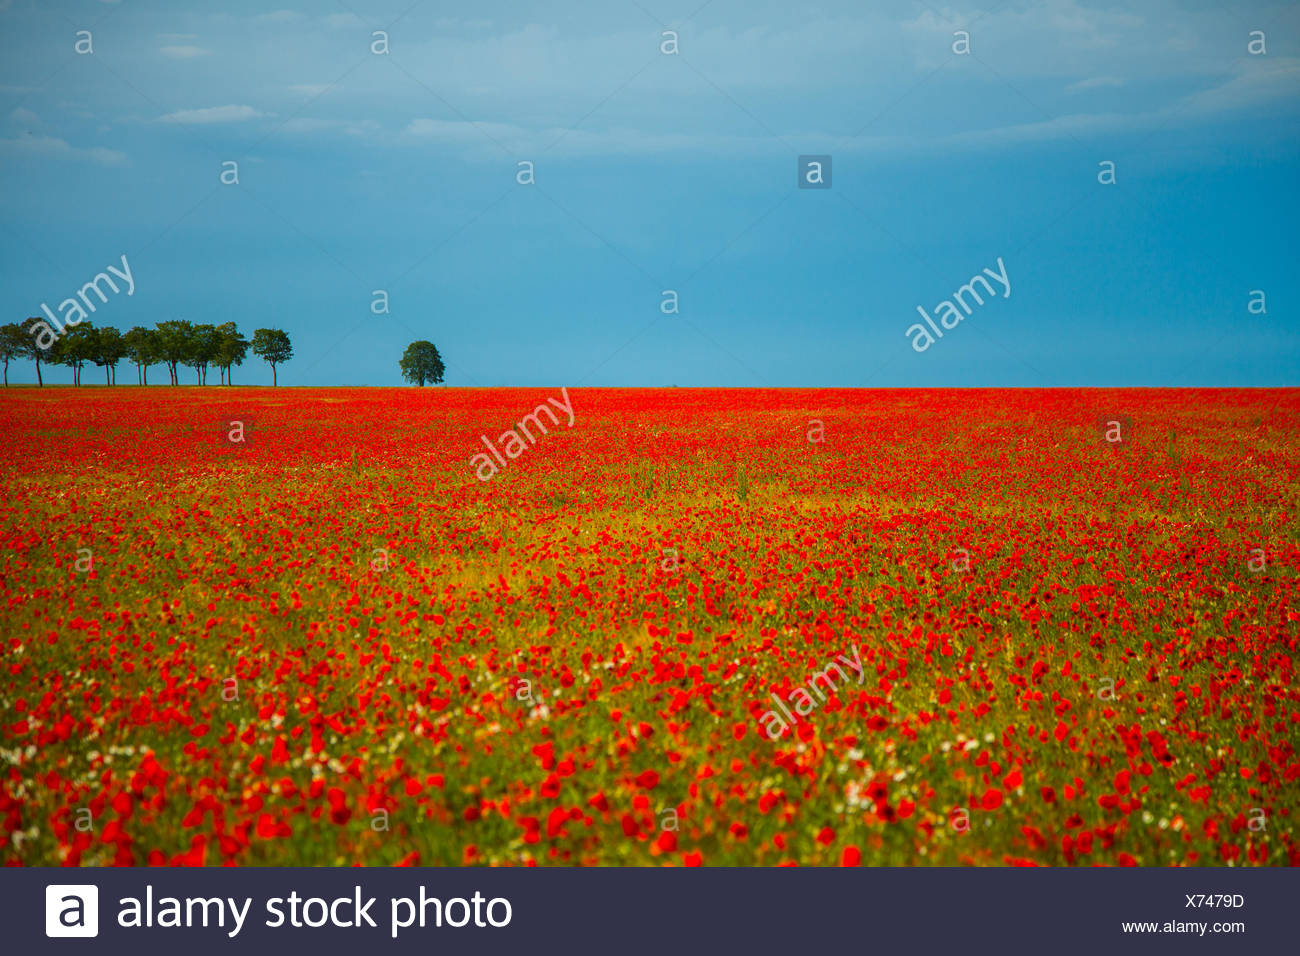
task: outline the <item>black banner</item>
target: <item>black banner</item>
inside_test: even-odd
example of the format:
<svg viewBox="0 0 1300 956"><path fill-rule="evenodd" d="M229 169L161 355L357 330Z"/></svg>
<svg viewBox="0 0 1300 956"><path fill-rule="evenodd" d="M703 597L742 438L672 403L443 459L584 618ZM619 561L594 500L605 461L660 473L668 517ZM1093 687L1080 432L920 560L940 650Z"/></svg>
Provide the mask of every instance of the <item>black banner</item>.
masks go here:
<svg viewBox="0 0 1300 956"><path fill-rule="evenodd" d="M560 870L542 874L525 869L224 869L5 870L1 876L7 951L99 951L145 953L276 952L307 945L313 954L352 952L357 947L429 951L446 945L467 953L622 953L721 952L798 953L826 947L941 952L947 947L985 953L1087 953L1294 952L1295 906L1300 885L1294 870L1066 869L674 870Z"/></svg>

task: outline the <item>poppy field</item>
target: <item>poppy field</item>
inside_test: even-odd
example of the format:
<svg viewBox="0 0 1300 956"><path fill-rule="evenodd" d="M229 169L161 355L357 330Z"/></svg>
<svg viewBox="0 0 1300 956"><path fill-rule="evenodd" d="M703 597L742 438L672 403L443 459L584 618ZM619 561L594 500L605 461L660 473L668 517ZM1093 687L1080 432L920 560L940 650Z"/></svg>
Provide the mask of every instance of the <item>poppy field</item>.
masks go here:
<svg viewBox="0 0 1300 956"><path fill-rule="evenodd" d="M1294 661L1300 632L1300 392L1293 390L815 390L567 389L569 407L515 455L504 435L559 389L12 388L0 395L3 679L0 683L0 812L6 865L1298 865L1300 694Z"/></svg>

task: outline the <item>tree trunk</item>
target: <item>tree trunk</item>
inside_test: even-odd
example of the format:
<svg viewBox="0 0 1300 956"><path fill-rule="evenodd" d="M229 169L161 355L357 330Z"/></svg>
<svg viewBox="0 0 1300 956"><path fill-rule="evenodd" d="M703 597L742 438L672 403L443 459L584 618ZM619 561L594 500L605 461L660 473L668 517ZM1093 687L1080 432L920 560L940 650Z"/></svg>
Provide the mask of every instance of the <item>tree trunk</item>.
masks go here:
<svg viewBox="0 0 1300 956"><path fill-rule="evenodd" d="M43 388L43 381L41 373L40 359L38 355L35 360L36 362L36 369L38 376L38 386Z"/></svg>
<svg viewBox="0 0 1300 956"><path fill-rule="evenodd" d="M105 365L106 382L106 386L111 386L110 369L108 365Z"/></svg>
<svg viewBox="0 0 1300 956"><path fill-rule="evenodd" d="M8 359L6 359L4 365L4 385L6 389L8 387L7 382L7 375Z"/></svg>
<svg viewBox="0 0 1300 956"><path fill-rule="evenodd" d="M278 386L278 381L276 373L276 368L275 364L272 364L273 376L273 387Z"/></svg>
<svg viewBox="0 0 1300 956"><path fill-rule="evenodd" d="M233 385L232 377L233 375L233 366L228 366L226 371L227 379L226 383L228 387L229 386Z"/></svg>

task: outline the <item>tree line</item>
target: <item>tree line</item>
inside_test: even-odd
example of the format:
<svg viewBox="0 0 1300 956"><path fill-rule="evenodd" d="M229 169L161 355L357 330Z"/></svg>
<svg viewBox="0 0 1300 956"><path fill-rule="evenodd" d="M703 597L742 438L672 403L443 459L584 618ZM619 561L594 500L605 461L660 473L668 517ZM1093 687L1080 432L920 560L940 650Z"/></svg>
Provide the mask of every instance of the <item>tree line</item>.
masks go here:
<svg viewBox="0 0 1300 956"><path fill-rule="evenodd" d="M137 366L138 385L147 385L148 368L160 364L167 367L171 385L179 385L179 368L194 369L198 385L206 385L209 367L219 369L221 384L230 385L232 368L241 365L250 352L266 361L273 371L273 384L278 384L277 367L294 356L288 334L278 329L255 329L251 342L242 335L233 321L216 325L176 320L160 322L153 328L137 326L124 333L110 326L96 328L88 321L69 327L45 349L40 347L32 325L44 321L36 317L0 326L0 358L3 362L6 388L9 361L16 359L34 360L39 384L43 386L41 363L71 367L74 385L80 386L82 368L88 363L105 368L106 385L116 385L116 367L124 358Z"/></svg>

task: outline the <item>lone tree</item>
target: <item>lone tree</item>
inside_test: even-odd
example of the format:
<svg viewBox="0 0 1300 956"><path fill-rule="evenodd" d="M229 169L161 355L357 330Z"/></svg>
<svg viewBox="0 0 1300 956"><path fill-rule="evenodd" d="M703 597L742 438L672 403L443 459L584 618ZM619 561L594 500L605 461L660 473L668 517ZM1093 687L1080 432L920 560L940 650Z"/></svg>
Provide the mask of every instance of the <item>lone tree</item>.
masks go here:
<svg viewBox="0 0 1300 956"><path fill-rule="evenodd" d="M436 347L433 343L424 340L413 342L407 347L399 365L404 379L419 386L424 386L427 382L436 384L443 381L445 366Z"/></svg>
<svg viewBox="0 0 1300 956"><path fill-rule="evenodd" d="M271 366L273 373L273 386L278 384L276 369L277 365L290 360L293 356L292 348L289 337L284 331L275 329L256 329L251 344L252 353L262 358Z"/></svg>

